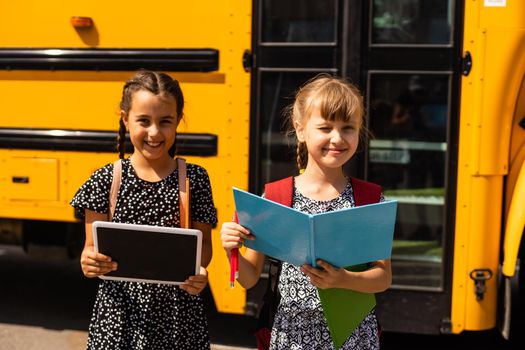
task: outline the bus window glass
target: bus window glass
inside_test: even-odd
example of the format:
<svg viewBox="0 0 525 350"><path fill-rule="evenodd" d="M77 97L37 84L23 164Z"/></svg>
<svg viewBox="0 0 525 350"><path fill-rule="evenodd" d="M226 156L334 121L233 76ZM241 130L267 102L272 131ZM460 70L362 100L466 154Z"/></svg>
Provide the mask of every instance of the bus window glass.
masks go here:
<svg viewBox="0 0 525 350"><path fill-rule="evenodd" d="M410 45L447 45L451 43L452 17L453 0L398 0L394 1L386 0L374 0L372 3L371 40L371 44Z"/></svg>
<svg viewBox="0 0 525 350"><path fill-rule="evenodd" d="M325 1L311 0L267 0L263 1L262 22L262 42L285 43L334 43L336 40L336 0Z"/></svg>
<svg viewBox="0 0 525 350"><path fill-rule="evenodd" d="M261 73L261 89L259 98L260 144L261 174L260 172L261 185L272 181L298 173L296 164L295 145L295 140L292 138L288 139L286 136L286 127L283 116L286 108L294 102L294 94L297 89L308 80L312 78L320 72L289 72L265 71Z"/></svg>
<svg viewBox="0 0 525 350"><path fill-rule="evenodd" d="M413 285L427 287L441 287L443 250L442 249L443 236L445 179L445 166L447 145L446 140L450 79L449 74L404 74L374 73L370 75L369 94L369 128L374 137L369 141L367 169L368 180L383 185L385 198L399 200L395 238L392 259L395 272L394 277L394 285Z"/></svg>

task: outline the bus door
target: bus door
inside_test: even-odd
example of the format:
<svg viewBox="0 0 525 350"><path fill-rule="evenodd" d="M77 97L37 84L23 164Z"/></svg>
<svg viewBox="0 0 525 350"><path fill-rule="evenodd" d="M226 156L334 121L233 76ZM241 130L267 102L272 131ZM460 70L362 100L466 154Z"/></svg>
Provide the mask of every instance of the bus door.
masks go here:
<svg viewBox="0 0 525 350"><path fill-rule="evenodd" d="M451 285L452 273L453 222L457 151L454 147L458 128L458 91L461 36L459 4L447 0L386 2L375 0L363 8L364 33L362 65L363 79L366 83L366 96L368 112L368 127L374 137L369 140L363 162L366 180L382 184L385 198L399 200L398 212L392 256L393 286L388 292L379 295L379 314L386 329L405 332L429 333L450 332Z"/></svg>
<svg viewBox="0 0 525 350"><path fill-rule="evenodd" d="M260 0L254 2L254 42L255 67L252 78L250 189L259 194L264 183L297 173L294 140L288 140L283 133L282 109L293 102L293 92L308 79L321 72L342 76L358 86L364 94L367 112L367 126L373 136L362 146L348 166L350 174L382 185L385 198L399 200L398 214L392 258L394 275L392 290L378 295L378 311L383 329L407 332L436 333L449 331L451 288L451 256L455 185L454 179L456 152L454 144L456 140L460 45L460 16L455 16L460 2L444 0L420 1L370 1Z"/></svg>

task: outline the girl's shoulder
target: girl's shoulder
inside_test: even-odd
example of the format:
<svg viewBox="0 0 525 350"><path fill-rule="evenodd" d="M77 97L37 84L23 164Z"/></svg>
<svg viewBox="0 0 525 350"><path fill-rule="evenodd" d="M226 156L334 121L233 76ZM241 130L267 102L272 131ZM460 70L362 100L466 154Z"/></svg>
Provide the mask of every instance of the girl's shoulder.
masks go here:
<svg viewBox="0 0 525 350"><path fill-rule="evenodd" d="M264 189L264 197L270 200L277 202L286 206L291 206L292 204L294 184L294 178L292 176L278 180L265 184Z"/></svg>
<svg viewBox="0 0 525 350"><path fill-rule="evenodd" d="M113 180L114 170L114 165L116 161L112 161L94 171L86 183L92 185L96 184L105 187L110 186ZM120 160L121 162L121 175L122 181L129 177L130 169L130 163L129 158Z"/></svg>
<svg viewBox="0 0 525 350"><path fill-rule="evenodd" d="M370 182L362 180L357 178L351 177L350 180L350 184L352 188L353 196L357 205L361 205L375 203L380 202L384 200L382 193L382 188L380 185Z"/></svg>
<svg viewBox="0 0 525 350"><path fill-rule="evenodd" d="M109 163L93 172L91 176L81 186L77 191L70 204L77 209L79 214L83 215L84 209L89 209L101 213L107 213L108 205L109 193L113 176L113 163Z"/></svg>
<svg viewBox="0 0 525 350"><path fill-rule="evenodd" d="M187 172L188 176L193 177L208 177L208 175L207 170L203 167L197 164L191 163L187 163Z"/></svg>
<svg viewBox="0 0 525 350"><path fill-rule="evenodd" d="M90 180L96 180L104 182L111 181L113 176L113 170L114 166L113 162L111 162L101 167L94 171L90 177Z"/></svg>

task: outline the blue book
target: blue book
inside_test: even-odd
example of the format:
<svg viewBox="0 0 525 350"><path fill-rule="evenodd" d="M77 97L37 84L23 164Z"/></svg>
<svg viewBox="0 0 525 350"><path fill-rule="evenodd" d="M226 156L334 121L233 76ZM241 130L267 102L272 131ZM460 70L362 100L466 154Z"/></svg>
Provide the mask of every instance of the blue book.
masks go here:
<svg viewBox="0 0 525 350"><path fill-rule="evenodd" d="M246 240L245 246L275 258L297 266L307 263L316 267L316 260L321 259L337 267L346 267L388 258L391 254L394 228L397 208L397 201L389 201L318 214L308 214L266 199L242 190L233 188L234 196L239 223L250 230L256 239L252 241Z"/></svg>
<svg viewBox="0 0 525 350"><path fill-rule="evenodd" d="M280 260L299 266L306 263L316 267L316 259L322 259L337 267L342 267L354 271L364 271L367 267L366 263L389 258L391 254L397 207L397 201L389 201L318 214L308 214L235 188L233 190L238 220L241 225L248 228L257 238L253 241L245 241L245 246ZM352 290L332 288L334 289L317 289L332 339L336 348L340 348L376 304L374 294L357 292Z"/></svg>

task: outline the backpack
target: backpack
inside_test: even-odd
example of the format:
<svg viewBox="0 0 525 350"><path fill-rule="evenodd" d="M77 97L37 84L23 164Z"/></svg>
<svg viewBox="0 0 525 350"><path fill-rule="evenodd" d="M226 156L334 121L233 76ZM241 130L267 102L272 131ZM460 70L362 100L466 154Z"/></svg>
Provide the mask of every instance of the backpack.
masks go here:
<svg viewBox="0 0 525 350"><path fill-rule="evenodd" d="M277 288L281 269L282 262L268 256L269 266L269 275L265 293L263 297L263 305L258 317L255 335L256 337L258 350L265 350L269 349L272 328L275 314L280 300L280 296ZM288 177L265 185L265 198L289 207L292 207L293 193L293 177ZM381 198L381 188L379 185L361 180L356 178L350 178L351 183L356 206L370 204L379 202Z"/></svg>

